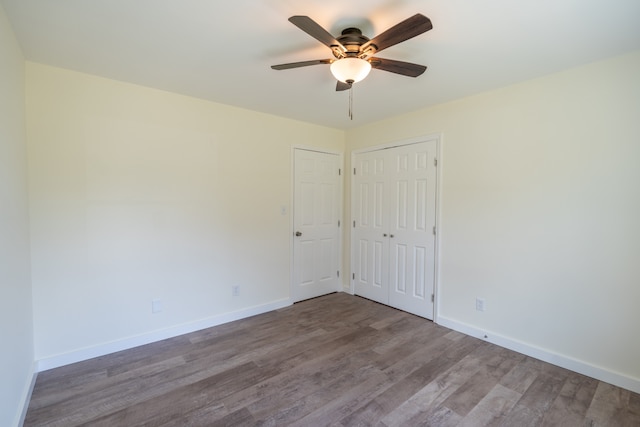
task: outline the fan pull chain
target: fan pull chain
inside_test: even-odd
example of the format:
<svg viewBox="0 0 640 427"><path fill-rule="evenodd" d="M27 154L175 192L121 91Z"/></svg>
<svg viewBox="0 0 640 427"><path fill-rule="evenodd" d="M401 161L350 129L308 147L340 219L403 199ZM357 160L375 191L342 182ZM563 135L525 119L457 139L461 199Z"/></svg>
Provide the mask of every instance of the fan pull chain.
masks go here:
<svg viewBox="0 0 640 427"><path fill-rule="evenodd" d="M349 86L349 108L348 115L351 121L352 119L353 121L353 85L354 81L352 80L347 80L346 82Z"/></svg>
<svg viewBox="0 0 640 427"><path fill-rule="evenodd" d="M348 114L350 118L350 120L353 120L353 86L352 84L349 90L349 110Z"/></svg>

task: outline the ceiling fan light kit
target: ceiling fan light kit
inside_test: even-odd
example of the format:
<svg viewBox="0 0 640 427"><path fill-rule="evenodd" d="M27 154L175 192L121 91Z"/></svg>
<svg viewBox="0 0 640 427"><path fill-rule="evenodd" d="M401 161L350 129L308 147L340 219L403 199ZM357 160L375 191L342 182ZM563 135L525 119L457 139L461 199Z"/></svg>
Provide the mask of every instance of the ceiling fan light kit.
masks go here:
<svg viewBox="0 0 640 427"><path fill-rule="evenodd" d="M349 84L357 83L367 77L372 67L370 63L363 59L355 57L346 57L333 62L330 67L331 72L338 81Z"/></svg>
<svg viewBox="0 0 640 427"><path fill-rule="evenodd" d="M405 41L432 29L432 24L428 17L421 14L417 14L390 28L372 39L363 35L360 29L351 27L343 30L340 36L336 38L313 20L307 16L291 16L289 21L308 34L330 48L334 58L273 65L271 69L280 70L323 64L330 64L331 73L338 80L336 91L351 90L354 83L361 81L366 78L372 68L416 78L426 70L426 66L405 62L375 57L373 55L389 47ZM353 95L350 95L350 103L349 116L353 119L351 104Z"/></svg>

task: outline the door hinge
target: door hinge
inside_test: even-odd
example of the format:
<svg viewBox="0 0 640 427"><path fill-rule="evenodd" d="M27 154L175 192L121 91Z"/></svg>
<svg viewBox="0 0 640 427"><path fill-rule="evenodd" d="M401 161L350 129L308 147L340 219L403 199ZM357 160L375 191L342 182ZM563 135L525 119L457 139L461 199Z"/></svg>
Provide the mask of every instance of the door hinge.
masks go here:
<svg viewBox="0 0 640 427"><path fill-rule="evenodd" d="M338 169L339 175L340 177L341 175L341 169L340 168Z"/></svg>
<svg viewBox="0 0 640 427"><path fill-rule="evenodd" d="M356 226L356 222L354 219L353 224L354 229Z"/></svg>
<svg viewBox="0 0 640 427"><path fill-rule="evenodd" d="M352 279L355 280L355 273L352 274Z"/></svg>
<svg viewBox="0 0 640 427"><path fill-rule="evenodd" d="M434 158L434 166L436 166L437 168L438 163L437 158Z"/></svg>
<svg viewBox="0 0 640 427"><path fill-rule="evenodd" d="M436 228L434 225L432 230L433 232L434 237L436 234Z"/></svg>
<svg viewBox="0 0 640 427"><path fill-rule="evenodd" d="M434 300L434 294L431 294L431 301L433 304Z"/></svg>
<svg viewBox="0 0 640 427"><path fill-rule="evenodd" d="M356 175L356 168L353 169L353 174Z"/></svg>
<svg viewBox="0 0 640 427"><path fill-rule="evenodd" d="M340 273L338 269L337 274L338 279L340 277Z"/></svg>
<svg viewBox="0 0 640 427"><path fill-rule="evenodd" d="M338 221L338 227L342 226L341 225L341 221L339 219Z"/></svg>

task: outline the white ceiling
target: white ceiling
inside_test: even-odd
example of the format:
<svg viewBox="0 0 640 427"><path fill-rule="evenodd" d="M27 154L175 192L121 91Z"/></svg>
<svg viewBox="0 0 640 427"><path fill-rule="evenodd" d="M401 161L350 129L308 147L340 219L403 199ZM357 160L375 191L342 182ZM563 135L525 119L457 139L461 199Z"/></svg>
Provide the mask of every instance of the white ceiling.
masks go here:
<svg viewBox="0 0 640 427"><path fill-rule="evenodd" d="M346 129L391 116L533 78L582 64L640 49L640 0L232 0L224 2L217 0L1 0L27 60L43 63L331 127ZM370 38L416 13L422 13L431 19L434 29L382 52L377 56L428 65L426 73L415 79L374 69L367 79L354 86L354 121L348 119L348 92L335 92L335 83L326 64L282 71L272 70L269 65L332 57L329 49L287 21L291 15L307 15L336 36L346 27L357 26Z"/></svg>

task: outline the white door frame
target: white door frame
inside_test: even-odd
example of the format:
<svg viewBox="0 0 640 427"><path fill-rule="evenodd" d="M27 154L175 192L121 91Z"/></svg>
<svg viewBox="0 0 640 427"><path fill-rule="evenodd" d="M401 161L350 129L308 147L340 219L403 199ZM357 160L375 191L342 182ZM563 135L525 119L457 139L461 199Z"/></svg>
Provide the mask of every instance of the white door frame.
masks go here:
<svg viewBox="0 0 640 427"><path fill-rule="evenodd" d="M294 304L294 288L295 284L294 271L294 250L295 216L293 211L295 206L295 150L304 150L334 155L338 156L338 162L341 173L339 177L339 192L338 215L340 219L340 230L338 234L338 266L340 273L340 281L341 285L339 291L344 291L346 273L343 268L343 246L344 222L343 218L344 190L344 152L331 150L315 147L295 144L291 146L290 157L290 178L291 184L290 188L289 219L289 241L290 263L289 304Z"/></svg>
<svg viewBox="0 0 640 427"><path fill-rule="evenodd" d="M353 295L355 294L354 276L355 270L353 234L351 224L355 221L354 214L355 210L354 205L356 201L354 197L354 182L355 178L352 172L355 162L356 155L368 152L381 150L401 146L416 144L421 142L436 141L436 155L437 159L436 176L436 210L435 214L436 224L435 244L434 253L434 304L433 323L439 323L438 319L440 295L440 236L441 204L440 199L442 192L442 147L443 135L440 133L436 133L378 145L352 151L350 159L350 213L351 217L349 221L350 261L349 284L349 293Z"/></svg>

